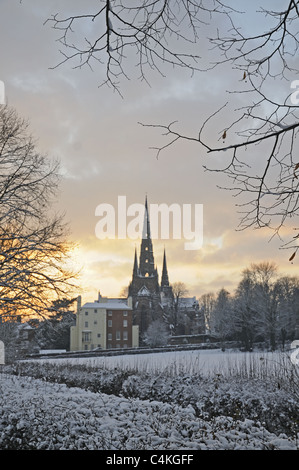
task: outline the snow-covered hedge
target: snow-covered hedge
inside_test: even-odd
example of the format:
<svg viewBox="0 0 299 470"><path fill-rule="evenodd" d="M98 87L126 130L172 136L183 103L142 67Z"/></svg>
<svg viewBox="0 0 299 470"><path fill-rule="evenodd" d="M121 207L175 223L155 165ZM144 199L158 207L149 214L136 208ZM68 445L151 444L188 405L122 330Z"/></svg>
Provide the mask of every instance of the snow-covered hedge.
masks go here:
<svg viewBox="0 0 299 470"><path fill-rule="evenodd" d="M104 367L60 361L53 362L31 361L17 363L9 370L20 376L26 375L51 382L64 384L70 387L78 387L96 393L102 393L132 399L148 400L177 405L184 407L192 406L196 417L208 422L224 416L236 420L244 420L248 419L257 425L261 423L269 432L277 434L283 433L292 438L297 437L299 422L298 395L298 385L294 381L294 377L283 371L274 378L270 374L268 379L251 376L243 376L230 372L230 376L215 373L210 376L193 373L172 374L147 372L139 372L135 369L125 369L118 367L111 369Z"/></svg>
<svg viewBox="0 0 299 470"><path fill-rule="evenodd" d="M40 379L2 374L0 378L0 449L9 449L26 450L33 449L62 450L83 449L90 450L173 449L177 450L220 449L283 449L298 450L295 440L285 435L277 435L268 431L260 424L248 419L237 420L226 416L214 417L208 421L198 417L193 405L183 407L173 403L165 403L158 401L142 400L138 398L128 398L88 391L81 388L69 387L65 384L51 383Z"/></svg>

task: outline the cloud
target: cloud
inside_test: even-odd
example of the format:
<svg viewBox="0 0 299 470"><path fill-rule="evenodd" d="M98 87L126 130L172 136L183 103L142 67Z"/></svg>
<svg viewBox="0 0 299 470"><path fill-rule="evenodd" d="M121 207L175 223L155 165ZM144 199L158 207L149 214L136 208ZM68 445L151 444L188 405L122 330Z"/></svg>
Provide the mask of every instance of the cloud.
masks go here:
<svg viewBox="0 0 299 470"><path fill-rule="evenodd" d="M138 241L126 240L97 240L95 233L96 218L95 209L100 202L116 205L118 195L126 195L128 204L143 203L146 192L150 203L204 204L204 247L194 252L184 250L184 240L154 240L155 259L161 274L163 251L166 247L170 281L174 282L180 280L187 284L192 295L225 287L232 288L238 281L241 270L253 260L276 259L285 272L296 273L296 267L287 263L285 253L278 250L278 243L268 244L268 236L260 231L235 232L239 220L232 192L217 189L228 184L221 173L204 172L203 163L216 167L224 166L229 154L208 155L196 142L180 141L166 149L156 159L156 152L150 148L164 145L170 140L158 130L138 124L168 124L177 119L176 129L187 135L196 136L204 120L224 104L227 98L225 91L241 86L239 72L227 66L220 73L216 70L191 76L189 72L178 70L163 78L158 74L151 74L151 87L140 81L123 81L124 100L107 88L98 88L104 73L103 67L97 67L94 72L87 68L73 70L70 63L56 69L49 69L61 59L57 41L58 35L49 24L42 24L53 13L63 11L68 14L75 9L83 11L83 2L50 0L46 2L3 0L0 7L3 24L0 31L1 43L6 45L0 50L1 72L0 79L4 81L9 101L31 124L32 133L38 138L38 149L60 159L63 178L59 194L58 206L65 213L71 229L71 238L79 243L76 261L80 267L83 262L82 284L84 292L92 297L100 289L104 295L116 295L131 279L135 246L139 249ZM245 94L234 96L234 101L207 127L205 135L208 142L217 145L228 117L233 110L245 103ZM258 163L259 154L251 154L253 165ZM94 7L94 2L84 2L84 8ZM208 53L202 44L202 54L206 60Z"/></svg>

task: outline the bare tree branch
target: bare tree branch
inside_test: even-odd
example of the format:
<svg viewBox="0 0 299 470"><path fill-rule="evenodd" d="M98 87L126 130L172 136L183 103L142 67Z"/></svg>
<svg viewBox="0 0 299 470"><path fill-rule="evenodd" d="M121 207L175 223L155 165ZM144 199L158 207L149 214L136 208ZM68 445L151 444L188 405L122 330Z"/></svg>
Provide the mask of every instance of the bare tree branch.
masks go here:
<svg viewBox="0 0 299 470"><path fill-rule="evenodd" d="M36 151L33 139L28 132L28 124L18 116L15 109L3 105L0 109L0 314L2 318L14 314L23 315L33 313L39 313L44 310L52 299L64 297L69 293L74 277L74 273L66 267L69 251L71 247L66 241L66 227L62 216L52 213L51 206L59 180L57 163L51 164L47 158Z"/></svg>

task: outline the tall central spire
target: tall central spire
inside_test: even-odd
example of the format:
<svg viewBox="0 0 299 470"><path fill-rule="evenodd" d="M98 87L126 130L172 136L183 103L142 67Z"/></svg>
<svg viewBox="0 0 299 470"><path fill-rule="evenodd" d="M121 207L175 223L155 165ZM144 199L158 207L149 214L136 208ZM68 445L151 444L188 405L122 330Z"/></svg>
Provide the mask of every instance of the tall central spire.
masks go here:
<svg viewBox="0 0 299 470"><path fill-rule="evenodd" d="M140 255L139 272L141 276L153 276L156 272L154 264L154 260L152 242L151 238L150 225L149 213L148 208L147 197L146 195L145 203L145 207L144 222L142 239Z"/></svg>
<svg viewBox="0 0 299 470"><path fill-rule="evenodd" d="M151 238L150 227L149 212L148 210L147 195L145 201L145 206L144 221L142 238L145 239Z"/></svg>

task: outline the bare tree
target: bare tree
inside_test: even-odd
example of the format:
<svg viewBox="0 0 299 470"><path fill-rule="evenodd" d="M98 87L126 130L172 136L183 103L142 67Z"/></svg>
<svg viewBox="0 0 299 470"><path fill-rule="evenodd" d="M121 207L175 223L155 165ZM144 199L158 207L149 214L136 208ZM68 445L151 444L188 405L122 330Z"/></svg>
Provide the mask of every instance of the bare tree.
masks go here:
<svg viewBox="0 0 299 470"><path fill-rule="evenodd" d="M66 227L61 216L52 212L51 207L59 180L58 167L57 163L51 163L47 157L42 155L36 150L34 140L29 133L28 124L18 116L16 111L8 106L0 106L0 313L1 317L10 317L14 315L28 315L32 313L39 313L47 308L50 301L66 296L71 288L74 275L67 267L68 256L71 245L66 242Z"/></svg>
<svg viewBox="0 0 299 470"><path fill-rule="evenodd" d="M182 299L188 292L186 285L182 282L176 282L172 284L172 294L173 292L172 302L168 310L167 315L167 321L170 326L171 331L173 335L178 334L179 326L184 324L185 319L184 318L184 314L181 308L182 304Z"/></svg>
<svg viewBox="0 0 299 470"><path fill-rule="evenodd" d="M208 292L210 293L204 294L200 297L199 302L200 310L204 316L205 324L209 332L211 332L212 326L211 322L212 320L212 312L214 307L215 301L215 294L212 292Z"/></svg>
<svg viewBox="0 0 299 470"><path fill-rule="evenodd" d="M230 293L226 289L222 288L218 293L214 303L212 312L211 313L211 321L212 333L218 335L222 341L229 337L232 332L232 315L231 300Z"/></svg>
<svg viewBox="0 0 299 470"><path fill-rule="evenodd" d="M139 70L139 79L149 82L149 72L154 71L163 76L168 66L187 69L192 73L199 68L198 63L200 58L197 45L199 39L198 32L200 25L204 25L209 17L211 10L215 13L221 13L223 8L221 2L217 0L184 1L178 0L142 0L136 3L129 0L103 0L95 3L94 11L86 14L86 5L81 13L71 14L67 16L57 13L47 20L60 34L58 41L62 47L61 52L63 59L56 67L67 62L73 63L75 68L99 66L105 73L105 77L102 83L110 86L121 94L120 79L130 79L134 74L134 70Z"/></svg>
<svg viewBox="0 0 299 470"><path fill-rule="evenodd" d="M243 279L250 283L251 299L251 309L255 311L254 320L255 318L255 330L256 334L261 336L269 341L269 345L273 351L276 347L279 324L278 307L279 309L279 292L278 285L276 281L277 275L277 266L271 262L263 262L258 264L254 263L249 268L243 271Z"/></svg>
<svg viewBox="0 0 299 470"><path fill-rule="evenodd" d="M248 32L245 18L250 2L242 12L218 0L143 0L136 2L121 0L101 0L100 5L96 2L93 13L86 13L84 5L81 12L64 16L58 13L48 20L58 32L63 58L60 63L73 62L75 68L98 64L105 72L104 82L120 93L120 80L134 77L134 70L139 69L139 78L149 82L149 73L153 70L163 75L169 70L168 66L187 69L193 72L202 71L215 73L215 69L229 65L237 72L237 78L229 95L229 100L211 115L205 118L194 136L183 135L175 126L175 122L165 125L154 124L170 138L165 145L157 149L157 154L181 139L192 141L200 145L209 156L221 154L224 164L204 168L226 175L231 184L223 185L238 197L241 215L239 229L258 228L265 227L272 230L273 235L281 236L284 226L290 224L293 230L292 219L298 212L299 200L299 161L296 155L296 148L299 125L298 92L293 87L299 85L295 80L298 71L296 56L298 51L299 19L299 2L295 0L282 0L276 10L261 8L255 12ZM297 253L299 234L292 232L282 242L282 248L292 248L291 262ZM206 38L209 45L209 64L198 56L199 46L206 47ZM241 94L243 106L235 108L233 104L237 94ZM218 136L221 143L215 144ZM212 36L210 31L218 31Z"/></svg>
<svg viewBox="0 0 299 470"><path fill-rule="evenodd" d="M239 229L268 227L273 231L273 236L281 235L283 227L299 212L299 182L298 178L299 162L296 151L299 124L298 93L294 88L299 85L294 79L298 71L296 56L298 51L299 19L299 2L292 0L281 2L279 11L260 9L255 15L264 16L263 30L248 35L240 25L241 12L223 10L227 20L225 32L209 39L219 55L215 63L211 65L211 69L229 64L239 72L239 78L230 94L230 99L203 122L196 137L184 135L175 128L176 121L166 125L157 125L170 140L163 146L157 149L157 157L161 151L182 139L195 142L203 147L208 155L220 153L223 157L223 166L215 168L211 165L205 169L218 172L228 177L233 183L224 188L232 190L235 196L247 198L239 203L241 215ZM281 243L282 248L292 248L293 252L290 258L292 262L299 247L297 242L299 234L294 233ZM227 110L238 92L248 104L229 113L234 117L230 123ZM216 137L215 125L220 117L225 124L223 128L218 128L218 134L221 144L215 145L215 137L211 143L207 137L208 133ZM294 230L298 228L291 225Z"/></svg>

